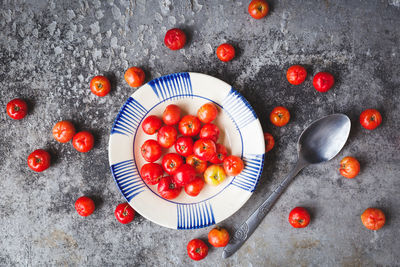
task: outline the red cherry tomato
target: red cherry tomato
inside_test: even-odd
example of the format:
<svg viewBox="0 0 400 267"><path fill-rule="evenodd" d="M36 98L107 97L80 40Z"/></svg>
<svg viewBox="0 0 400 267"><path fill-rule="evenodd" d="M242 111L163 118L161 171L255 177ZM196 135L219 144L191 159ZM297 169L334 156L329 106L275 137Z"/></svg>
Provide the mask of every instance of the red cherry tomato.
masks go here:
<svg viewBox="0 0 400 267"><path fill-rule="evenodd" d="M141 68L135 67L131 67L125 72L124 76L125 80L129 86L133 87L137 87L141 86L144 82L145 78L145 74L143 70Z"/></svg>
<svg viewBox="0 0 400 267"><path fill-rule="evenodd" d="M226 157L223 162L223 166L226 174L230 176L236 176L240 174L244 167L244 165L243 161L239 157L232 155L227 157Z"/></svg>
<svg viewBox="0 0 400 267"><path fill-rule="evenodd" d="M326 92L331 89L334 84L334 79L333 75L327 72L318 72L314 77L313 81L313 85L316 90L320 92Z"/></svg>
<svg viewBox="0 0 400 267"><path fill-rule="evenodd" d="M93 94L94 94L100 97L103 97L109 93L111 88L111 85L108 79L104 76L96 76L94 77L93 77L90 83L90 88Z"/></svg>
<svg viewBox="0 0 400 267"><path fill-rule="evenodd" d="M223 163L224 160L227 156L227 151L226 147L220 144L216 144L216 155L209 161L214 164L219 164Z"/></svg>
<svg viewBox="0 0 400 267"><path fill-rule="evenodd" d="M264 0L252 0L249 5L248 7L248 11L251 16L255 19L260 19L264 17L268 14L269 10L269 6L267 2Z"/></svg>
<svg viewBox="0 0 400 267"><path fill-rule="evenodd" d="M201 124L200 120L196 117L192 115L186 115L180 120L179 125L179 130L182 135L187 136L195 136L198 134L199 134L201 128Z"/></svg>
<svg viewBox="0 0 400 267"><path fill-rule="evenodd" d="M385 215L382 210L375 208L369 208L365 210L361 216L361 220L363 224L367 229L374 230L378 230L384 226L386 220Z"/></svg>
<svg viewBox="0 0 400 267"><path fill-rule="evenodd" d="M68 142L72 139L75 134L75 128L73 124L71 122L67 121L61 121L57 123L56 123L52 130L53 136L58 142L64 143Z"/></svg>
<svg viewBox="0 0 400 267"><path fill-rule="evenodd" d="M166 176L168 177L163 177L158 184L158 186L157 188L160 195L162 197L166 199L173 199L177 197L178 197L182 190L182 187L178 185L175 181L172 176Z"/></svg>
<svg viewBox="0 0 400 267"><path fill-rule="evenodd" d="M304 82L306 78L307 74L307 73L306 69L302 66L298 65L292 65L287 71L286 76L289 83L293 85L298 85Z"/></svg>
<svg viewBox="0 0 400 267"><path fill-rule="evenodd" d="M290 114L288 110L284 107L281 106L275 107L270 114L270 122L276 126L281 127L285 125L289 122L290 118Z"/></svg>
<svg viewBox="0 0 400 267"><path fill-rule="evenodd" d="M205 183L203 179L200 177L196 177L193 181L187 184L184 188L185 192L190 196L192 196L194 197L198 195L203 188Z"/></svg>
<svg viewBox="0 0 400 267"><path fill-rule="evenodd" d="M143 123L142 124L142 128L145 133L149 135L153 135L155 133L161 128L162 124L162 123L161 119L156 116L152 115L144 119Z"/></svg>
<svg viewBox="0 0 400 267"><path fill-rule="evenodd" d="M169 153L165 155L164 155L162 159L162 164L163 168L168 174L173 175L178 168L184 163L182 157L179 155L175 153Z"/></svg>
<svg viewBox="0 0 400 267"><path fill-rule="evenodd" d="M217 116L218 114L218 110L216 106L212 103L210 102L203 105L198 109L197 116L200 121L204 123L209 123L213 121Z"/></svg>
<svg viewBox="0 0 400 267"><path fill-rule="evenodd" d="M118 205L117 206L114 213L114 214L116 218L120 223L125 224L132 222L135 216L135 210L127 203L122 203Z"/></svg>
<svg viewBox="0 0 400 267"><path fill-rule="evenodd" d="M89 151L93 148L94 142L94 138L92 134L91 133L86 131L81 131L83 132L79 132L73 136L73 138L72 142L73 146L77 151L82 152L84 153Z"/></svg>
<svg viewBox="0 0 400 267"><path fill-rule="evenodd" d="M27 161L28 165L32 170L37 172L41 172L49 168L51 156L50 155L47 151L40 149L36 149L38 150L33 151L28 157Z"/></svg>
<svg viewBox="0 0 400 267"><path fill-rule="evenodd" d="M176 142L175 144L175 148L176 152L182 156L186 157L191 155L192 153L193 155L193 147L194 143L192 138L190 137L179 137Z"/></svg>
<svg viewBox="0 0 400 267"><path fill-rule="evenodd" d="M186 42L186 36L184 32L180 29L176 28L174 28L167 31L164 39L164 43L169 49L174 50L178 50L184 47L184 46Z"/></svg>
<svg viewBox="0 0 400 267"><path fill-rule="evenodd" d="M218 57L221 61L226 62L231 61L235 56L235 50L233 46L227 43L223 43L225 44L221 44L217 49L216 53Z"/></svg>
<svg viewBox="0 0 400 267"><path fill-rule="evenodd" d="M163 175L163 170L160 164L154 163L148 163L143 165L140 171L140 174L142 178L146 183L150 185L154 185L158 183L162 177Z"/></svg>
<svg viewBox="0 0 400 267"><path fill-rule="evenodd" d="M181 109L176 105L171 104L166 107L163 113L163 117L162 115L163 120L166 125L174 125L178 123L180 119L181 115Z"/></svg>
<svg viewBox="0 0 400 267"><path fill-rule="evenodd" d="M216 147L215 142L210 139L199 139L194 143L194 147L193 150L195 155L200 159L204 161L208 161L212 159L216 154Z"/></svg>
<svg viewBox="0 0 400 267"><path fill-rule="evenodd" d="M78 198L75 203L75 208L78 214L84 217L86 217L90 215L94 212L95 208L95 204L93 200L90 198L85 196L81 196L83 197Z"/></svg>
<svg viewBox="0 0 400 267"><path fill-rule="evenodd" d="M273 137L270 133L264 133L265 145L265 152L269 152L274 147L275 141Z"/></svg>
<svg viewBox="0 0 400 267"><path fill-rule="evenodd" d="M340 171L341 175L347 178L353 178L358 175L358 174L360 170L360 165L358 161L353 157L344 157L340 162Z"/></svg>
<svg viewBox="0 0 400 267"><path fill-rule="evenodd" d="M226 229L218 227L217 227L213 229L208 233L208 240L211 245L215 247L224 247L228 244L230 237L228 232Z"/></svg>
<svg viewBox="0 0 400 267"><path fill-rule="evenodd" d="M177 138L177 130L172 126L167 126L169 125L161 127L161 128L158 132L157 136L157 140L160 145L165 148L168 148L173 146Z"/></svg>
<svg viewBox="0 0 400 267"><path fill-rule="evenodd" d="M305 208L301 207L296 207L290 212L289 217L289 223L295 228L302 228L306 227L309 224L310 220L310 216L308 212Z"/></svg>
<svg viewBox="0 0 400 267"><path fill-rule="evenodd" d="M207 166L207 162L199 159L199 158L194 155L191 155L186 158L186 164L188 164L195 168L196 173L201 174L206 170Z"/></svg>
<svg viewBox="0 0 400 267"><path fill-rule="evenodd" d="M380 113L375 109L367 109L362 112L360 116L360 122L361 124L365 129L372 130L376 128L380 125L382 121L382 117Z"/></svg>
<svg viewBox="0 0 400 267"><path fill-rule="evenodd" d="M6 107L7 113L9 116L10 117L15 120L19 120L25 117L27 113L28 109L26 102L20 99L14 99L9 102L8 103Z"/></svg>
<svg viewBox="0 0 400 267"><path fill-rule="evenodd" d="M210 123L206 124L201 128L199 135L200 138L205 139L209 139L215 142L218 140L220 132L219 128L214 124Z"/></svg>
<svg viewBox="0 0 400 267"><path fill-rule="evenodd" d="M190 258L196 261L202 260L203 259L207 256L208 252L208 248L207 246L202 240L198 239L192 239L187 245L187 251Z"/></svg>
<svg viewBox="0 0 400 267"><path fill-rule="evenodd" d="M182 186L182 187L194 180L196 177L196 172L194 168L190 165L188 164L184 164L178 168L175 172L173 177L177 185Z"/></svg>
<svg viewBox="0 0 400 267"><path fill-rule="evenodd" d="M162 149L160 145L157 141L150 139L148 140L146 140L141 147L141 153L144 159L149 162L153 162L158 160L161 157L162 153Z"/></svg>

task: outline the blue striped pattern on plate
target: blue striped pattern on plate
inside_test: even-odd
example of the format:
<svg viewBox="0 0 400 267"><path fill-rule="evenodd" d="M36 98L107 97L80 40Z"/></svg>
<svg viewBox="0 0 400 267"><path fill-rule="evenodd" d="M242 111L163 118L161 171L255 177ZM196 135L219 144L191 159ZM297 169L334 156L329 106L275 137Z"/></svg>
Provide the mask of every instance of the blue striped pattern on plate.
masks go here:
<svg viewBox="0 0 400 267"><path fill-rule="evenodd" d="M162 101L168 99L178 98L182 96L188 97L193 95L193 91L189 73L185 72L183 73L179 73L167 75L153 80L148 83L152 88L158 99Z"/></svg>
<svg viewBox="0 0 400 267"><path fill-rule="evenodd" d="M254 111L246 99L242 95L232 88L229 93L222 102L223 107L233 119L236 123L239 129L240 129L257 119L257 117Z"/></svg>
<svg viewBox="0 0 400 267"><path fill-rule="evenodd" d="M231 183L236 186L242 189L250 192L254 191L257 185L263 168L264 158L264 154L249 154L244 156L243 157L243 161L245 166L241 173L233 179Z"/></svg>
<svg viewBox="0 0 400 267"><path fill-rule="evenodd" d="M111 131L111 134L117 133L125 135L133 135L139 125L140 122L147 112L147 110L137 101L133 97L129 97L117 116Z"/></svg>
<svg viewBox="0 0 400 267"><path fill-rule="evenodd" d="M178 218L177 225L177 229L196 229L209 226L215 224L215 220L213 211L210 203L206 202L199 202L201 203L187 204L177 204L177 214Z"/></svg>

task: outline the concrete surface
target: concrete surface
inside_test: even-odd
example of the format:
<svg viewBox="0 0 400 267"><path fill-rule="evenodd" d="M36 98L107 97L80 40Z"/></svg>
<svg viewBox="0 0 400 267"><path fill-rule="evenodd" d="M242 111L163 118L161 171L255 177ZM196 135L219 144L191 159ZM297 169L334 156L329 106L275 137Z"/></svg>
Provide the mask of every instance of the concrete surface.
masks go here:
<svg viewBox="0 0 400 267"><path fill-rule="evenodd" d="M4 1L0 1L0 105L2 109L0 117L0 153L3 157L0 164L0 266L80 265L95 266L117 265L176 266L400 266L400 92L400 4L398 0L364 1L271 1L271 15L257 22L247 14L248 1L109 0L105 1ZM277 141L276 147L266 156L265 169L256 192L240 211L221 224L231 230L238 226L288 173L296 158L295 144L302 129L314 119L336 112L343 112L351 117L353 125L349 141L338 157L325 164L309 167L300 174L253 235L236 255L226 260L221 259L222 249L211 249L208 258L196 264L186 256L186 243L193 238L205 238L210 228L191 231L168 230L150 222L138 215L130 225L120 225L113 216L114 207L123 200L109 172L107 153L108 137L112 123L121 105L134 90L123 81L124 69L134 65L144 67L148 80L158 76L181 71L195 71L211 74L235 86L252 104L260 118L264 129L272 133ZM88 154L77 153L70 144L60 144L53 140L51 133L52 126L61 119L73 120L79 130L88 129L95 133L96 147ZM370 206L382 208L387 216L387 225L377 232L367 230L361 225L360 214ZM27 154L38 148L48 149L53 157L52 166L43 173L33 173L26 165ZM182 27L189 35L189 42L182 51L168 51L162 43L167 28ZM106 97L100 99L89 92L89 81L95 74L106 74L112 79L112 92ZM12 121L5 113L6 102L19 96L29 103L30 113L22 121ZM292 228L287 221L289 211L300 204L312 212L312 223L302 230ZM365 108L378 108L383 116L383 124L374 131L363 130L358 122L358 116ZM319 93L312 88L312 75L321 70L331 71L335 75L336 85L327 94ZM287 105L292 115L291 123L279 130L266 121L269 113L275 105ZM338 171L340 159L348 154L361 160L361 174L354 179L342 178ZM306 65L309 75L304 85L290 86L285 78L286 68L295 63ZM83 194L95 197L97 208L93 215L87 218L79 217L73 207L74 201ZM238 56L230 63L221 63L214 54L216 47L226 41L234 43Z"/></svg>

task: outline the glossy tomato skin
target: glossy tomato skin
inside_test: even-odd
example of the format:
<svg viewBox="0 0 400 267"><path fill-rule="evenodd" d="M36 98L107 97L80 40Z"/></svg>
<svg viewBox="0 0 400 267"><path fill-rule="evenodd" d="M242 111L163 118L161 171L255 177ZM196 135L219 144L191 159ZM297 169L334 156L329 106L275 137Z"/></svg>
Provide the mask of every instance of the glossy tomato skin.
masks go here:
<svg viewBox="0 0 400 267"><path fill-rule="evenodd" d="M275 143L275 141L272 135L271 134L266 132L265 134L264 132L265 146L265 152L269 152L274 147Z"/></svg>
<svg viewBox="0 0 400 267"><path fill-rule="evenodd" d="M340 174L345 177L351 179L357 176L360 170L360 165L357 159L353 157L351 157L347 156L349 157L344 157L340 162Z"/></svg>
<svg viewBox="0 0 400 267"><path fill-rule="evenodd" d="M142 128L145 133L149 135L152 135L156 133L162 126L162 120L156 116L152 115L145 118L142 124Z"/></svg>
<svg viewBox="0 0 400 267"><path fill-rule="evenodd" d="M97 76L93 77L90 83L90 88L92 93L100 97L104 97L106 95L110 92L111 86L110 81L104 76Z"/></svg>
<svg viewBox="0 0 400 267"><path fill-rule="evenodd" d="M382 210L375 208L369 208L365 210L361 216L361 220L363 224L367 229L374 230L378 230L384 226L386 220L385 215Z"/></svg>
<svg viewBox="0 0 400 267"><path fill-rule="evenodd" d="M286 76L289 83L293 85L299 85L305 81L307 75L307 71L306 70L303 66L297 65L292 65L287 71Z"/></svg>
<svg viewBox="0 0 400 267"><path fill-rule="evenodd" d="M50 164L51 157L49 153L47 151L40 149L36 149L38 150L33 151L28 157L27 161L28 165L33 171L37 172L41 172L49 168Z"/></svg>
<svg viewBox="0 0 400 267"><path fill-rule="evenodd" d="M216 155L211 159L210 160L211 163L218 164L222 164L224 160L227 156L227 151L226 147L220 144L216 144Z"/></svg>
<svg viewBox="0 0 400 267"><path fill-rule="evenodd" d="M200 138L205 139L209 139L215 142L218 140L220 132L219 128L214 124L210 123L206 123L201 129L199 135Z"/></svg>
<svg viewBox="0 0 400 267"><path fill-rule="evenodd" d="M165 171L170 175L173 175L178 168L184 163L182 157L179 155L175 153L169 153L165 155L164 155L162 159L162 166Z"/></svg>
<svg viewBox="0 0 400 267"><path fill-rule="evenodd" d="M187 184L184 188L185 192L190 196L194 197L198 195L203 188L205 183L203 179L200 177L196 177L194 180Z"/></svg>
<svg viewBox="0 0 400 267"><path fill-rule="evenodd" d="M167 31L164 39L164 43L169 49L174 50L178 50L182 48L183 48L186 43L186 35L182 30L177 28L174 28Z"/></svg>
<svg viewBox="0 0 400 267"><path fill-rule="evenodd" d="M143 165L140 171L140 174L142 178L146 183L150 185L154 185L158 183L162 177L163 175L163 169L160 164L154 163L148 163Z"/></svg>
<svg viewBox="0 0 400 267"><path fill-rule="evenodd" d="M195 168L196 173L201 174L206 170L207 166L207 162L199 159L198 157L194 155L191 155L186 158L186 164L188 164Z"/></svg>
<svg viewBox="0 0 400 267"><path fill-rule="evenodd" d="M213 229L208 233L208 240L211 245L215 247L224 247L228 244L230 237L228 232L225 228L217 227Z"/></svg>
<svg viewBox="0 0 400 267"><path fill-rule="evenodd" d="M204 179L206 183L214 186L218 185L223 182L226 178L226 174L224 169L222 166L218 165L212 165L208 167L207 168L204 173Z"/></svg>
<svg viewBox="0 0 400 267"><path fill-rule="evenodd" d="M218 110L214 103L208 102L200 107L197 112L197 116L200 121L206 124L209 123L210 123L216 118L218 114Z"/></svg>
<svg viewBox="0 0 400 267"><path fill-rule="evenodd" d="M128 85L132 87L137 87L141 86L144 82L145 78L145 74L143 70L141 68L135 67L132 67L128 68L124 75L124 78Z"/></svg>
<svg viewBox="0 0 400 267"><path fill-rule="evenodd" d="M306 227L309 224L310 220L310 216L308 212L305 208L301 207L296 207L290 212L289 217L289 223L295 228L302 228Z"/></svg>
<svg viewBox="0 0 400 267"><path fill-rule="evenodd" d="M194 150L194 155L198 157L200 159L204 161L208 161L212 159L216 154L216 147L215 142L210 139L199 139L194 143L193 152Z"/></svg>
<svg viewBox="0 0 400 267"><path fill-rule="evenodd" d="M94 212L95 208L95 204L93 200L90 198L85 196L81 196L83 197L78 198L75 203L75 208L78 214L84 217L86 217L90 215Z"/></svg>
<svg viewBox="0 0 400 267"><path fill-rule="evenodd" d="M15 120L19 120L25 117L27 113L28 109L26 102L21 99L17 99L14 99L9 102L8 103L6 107L7 113L9 116L10 117Z"/></svg>
<svg viewBox="0 0 400 267"><path fill-rule="evenodd" d="M192 115L186 115L180 120L179 125L179 130L182 135L191 137L195 136L199 134L201 128L201 124L200 120L196 117Z"/></svg>
<svg viewBox="0 0 400 267"><path fill-rule="evenodd" d="M334 84L334 78L332 74L327 72L320 72L316 74L313 79L313 85L316 90L320 92L326 92L331 89Z"/></svg>
<svg viewBox="0 0 400 267"><path fill-rule="evenodd" d="M264 0L252 0L249 5L248 7L248 11L251 16L255 19L260 19L264 17L268 14L269 10L269 6L267 2Z"/></svg>
<svg viewBox="0 0 400 267"><path fill-rule="evenodd" d="M276 126L281 127L285 125L289 122L290 118L290 114L288 110L284 107L281 106L275 107L270 114L270 122Z"/></svg>
<svg viewBox="0 0 400 267"><path fill-rule="evenodd" d="M168 148L173 146L177 138L178 133L176 129L172 126L168 126L168 125L160 128L157 135L157 140L161 147Z"/></svg>
<svg viewBox="0 0 400 267"><path fill-rule="evenodd" d="M189 257L193 260L198 261L204 259L208 254L208 248L207 246L202 240L198 239L192 239L187 245L187 250Z"/></svg>
<svg viewBox="0 0 400 267"><path fill-rule="evenodd" d="M223 43L225 44L222 44L218 47L216 52L217 56L221 61L226 62L231 61L235 56L235 50L233 46L227 43Z"/></svg>
<svg viewBox="0 0 400 267"><path fill-rule="evenodd" d="M76 133L74 125L71 122L67 121L61 121L56 123L52 130L53 136L58 142L62 143L66 143L70 141Z"/></svg>
<svg viewBox="0 0 400 267"><path fill-rule="evenodd" d="M177 153L181 155L182 156L187 157L193 154L193 147L194 143L192 138L190 137L179 137L176 141L174 146Z"/></svg>
<svg viewBox="0 0 400 267"><path fill-rule="evenodd" d="M78 151L84 153L88 152L89 151L93 148L94 144L94 138L92 134L90 132L86 131L82 131L77 133L73 136L73 138L72 143L74 148Z"/></svg>
<svg viewBox="0 0 400 267"><path fill-rule="evenodd" d="M132 222L135 216L135 210L127 203L122 203L118 205L117 206L114 213L114 214L116 218L120 223L125 224Z"/></svg>
<svg viewBox="0 0 400 267"><path fill-rule="evenodd" d="M144 159L148 162L152 162L156 161L161 157L162 153L162 149L160 145L157 141L150 139L148 140L146 140L141 147L141 153Z"/></svg>
<svg viewBox="0 0 400 267"><path fill-rule="evenodd" d="M374 130L376 128L380 125L382 121L382 117L379 111L375 109L367 109L362 112L360 116L360 122L362 126L366 129L370 130Z"/></svg>
<svg viewBox="0 0 400 267"><path fill-rule="evenodd" d="M239 157L232 155L230 156L229 156L224 159L223 166L226 174L230 176L236 176L240 174L244 167L244 164L240 157Z"/></svg>
<svg viewBox="0 0 400 267"><path fill-rule="evenodd" d="M176 105L171 104L166 107L163 113L162 119L163 117L163 122L167 125L173 125L177 124L180 120L181 114L181 109Z"/></svg>
<svg viewBox="0 0 400 267"><path fill-rule="evenodd" d="M163 198L168 199L170 200L175 198L178 197L182 190L182 187L178 185L175 181L172 176L166 176L168 177L163 177L158 184L157 189L159 193Z"/></svg>
<svg viewBox="0 0 400 267"><path fill-rule="evenodd" d="M188 164L184 164L178 168L175 172L173 177L177 185L184 187L187 184L193 181L196 177L196 172L194 168L190 165Z"/></svg>

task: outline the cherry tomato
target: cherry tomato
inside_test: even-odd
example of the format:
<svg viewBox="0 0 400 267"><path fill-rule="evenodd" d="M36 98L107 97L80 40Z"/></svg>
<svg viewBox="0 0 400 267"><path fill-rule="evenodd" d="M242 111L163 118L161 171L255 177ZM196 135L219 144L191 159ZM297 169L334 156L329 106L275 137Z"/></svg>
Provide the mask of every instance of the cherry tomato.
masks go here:
<svg viewBox="0 0 400 267"><path fill-rule="evenodd" d="M240 174L244 167L244 164L240 157L239 157L232 155L225 158L223 164L224 169L227 175L232 176L236 176Z"/></svg>
<svg viewBox="0 0 400 267"><path fill-rule="evenodd" d="M178 123L180 119L181 115L181 109L176 105L171 104L166 107L163 113L163 117L162 115L163 120L166 125L174 125Z"/></svg>
<svg viewBox="0 0 400 267"><path fill-rule="evenodd" d="M150 185L154 185L158 183L162 177L163 175L163 170L160 164L154 163L148 163L143 165L140 171L140 174L142 178L146 183Z"/></svg>
<svg viewBox="0 0 400 267"><path fill-rule="evenodd" d="M309 224L310 220L310 216L308 212L305 208L301 207L296 207L290 212L289 217L289 223L295 228L302 228L306 227Z"/></svg>
<svg viewBox="0 0 400 267"><path fill-rule="evenodd" d="M114 213L114 214L116 218L120 223L125 224L132 222L135 216L135 210L127 203L122 203L118 205L117 206Z"/></svg>
<svg viewBox="0 0 400 267"><path fill-rule="evenodd" d="M216 154L210 161L210 162L215 164L219 164L223 163L224 160L227 156L227 152L226 147L220 144L216 144Z"/></svg>
<svg viewBox="0 0 400 267"><path fill-rule="evenodd" d="M360 165L358 161L353 157L344 157L340 162L340 171L341 175L347 178L353 178L358 175L358 174L360 170Z"/></svg>
<svg viewBox="0 0 400 267"><path fill-rule="evenodd" d="M361 220L363 224L367 229L374 230L378 230L384 226L386 220L385 215L382 210L375 208L369 208L365 210L361 216Z"/></svg>
<svg viewBox="0 0 400 267"><path fill-rule="evenodd" d="M75 203L75 208L78 214L84 217L86 217L90 215L94 212L95 208L95 204L93 200L90 198L85 196L81 196L83 197L78 198Z"/></svg>
<svg viewBox="0 0 400 267"><path fill-rule="evenodd" d="M193 150L195 155L200 159L204 161L208 161L212 159L216 154L216 147L215 142L210 139L199 139L194 143L194 147Z"/></svg>
<svg viewBox="0 0 400 267"><path fill-rule="evenodd" d="M221 61L226 62L231 61L235 56L235 50L233 46L227 43L223 43L225 44L222 44L218 47L216 52L217 56Z"/></svg>
<svg viewBox="0 0 400 267"><path fill-rule="evenodd" d="M51 156L50 155L47 151L40 149L36 149L38 150L33 151L28 157L27 161L28 165L32 170L37 172L41 172L49 168Z"/></svg>
<svg viewBox="0 0 400 267"><path fill-rule="evenodd" d="M158 185L157 189L161 197L165 198L166 199L173 199L177 197L178 197L182 190L182 187L178 185L175 181L172 176L166 176L168 177L163 177L158 184Z"/></svg>
<svg viewBox="0 0 400 267"><path fill-rule="evenodd" d="M178 168L182 165L183 165L183 160L181 156L175 153L169 153L165 155L164 155L162 159L162 164L163 168L168 174L173 175Z"/></svg>
<svg viewBox="0 0 400 267"><path fill-rule="evenodd" d="M190 258L196 261L202 260L203 259L207 256L208 252L208 248L207 246L202 240L198 239L192 239L187 245L187 251Z"/></svg>
<svg viewBox="0 0 400 267"><path fill-rule="evenodd" d="M178 134L177 130L172 126L170 126L166 125L168 126L163 126L158 132L157 136L157 140L160 145L165 148L168 148L173 146L177 138L177 134Z"/></svg>
<svg viewBox="0 0 400 267"><path fill-rule="evenodd" d="M93 135L90 132L84 131L74 134L72 142L73 146L77 151L85 153L86 152L90 151L93 147L94 143L94 139Z"/></svg>
<svg viewBox="0 0 400 267"><path fill-rule="evenodd" d="M260 19L264 17L268 14L269 10L269 6L267 2L264 0L252 0L249 5L248 7L248 11L251 16L255 19Z"/></svg>
<svg viewBox="0 0 400 267"><path fill-rule="evenodd" d="M275 142L273 136L269 133L264 133L265 145L265 152L269 152L274 146Z"/></svg>
<svg viewBox="0 0 400 267"><path fill-rule="evenodd" d="M196 117L192 115L186 115L180 120L179 125L179 130L182 135L187 136L195 136L198 134L199 134L201 128L201 124L200 120Z"/></svg>
<svg viewBox="0 0 400 267"><path fill-rule="evenodd" d="M224 169L222 166L218 165L211 165L205 170L204 175L204 179L206 183L214 186L218 185L223 182L226 178L226 174Z"/></svg>
<svg viewBox="0 0 400 267"><path fill-rule="evenodd" d="M194 168L190 165L188 164L184 164L178 168L175 172L173 177L177 185L182 186L182 187L194 180L196 177L196 172Z"/></svg>
<svg viewBox="0 0 400 267"><path fill-rule="evenodd" d="M162 120L156 116L152 115L144 119L143 123L142 124L142 128L145 133L149 135L153 135L155 133L161 128L162 124Z"/></svg>
<svg viewBox="0 0 400 267"><path fill-rule="evenodd" d="M108 79L104 76L96 76L94 77L93 77L90 83L90 88L93 94L94 94L100 97L103 97L109 93L111 88L111 85Z"/></svg>
<svg viewBox="0 0 400 267"><path fill-rule="evenodd" d="M270 114L270 121L276 126L281 127L285 125L289 122L290 118L290 114L288 110L284 107L280 106L276 107L275 107Z"/></svg>
<svg viewBox="0 0 400 267"><path fill-rule="evenodd" d="M189 196L193 196L194 197L198 195L203 188L204 186L204 180L200 177L196 177L193 181L187 184L184 188L185 191Z"/></svg>
<svg viewBox="0 0 400 267"><path fill-rule="evenodd" d="M169 49L174 50L178 50L184 47L184 46L186 42L186 36L184 32L180 29L176 28L174 28L167 31L164 39L164 43Z"/></svg>
<svg viewBox="0 0 400 267"><path fill-rule="evenodd" d="M304 82L306 78L307 74L307 73L306 69L302 66L298 65L292 65L287 71L286 76L289 83L293 85L298 85Z"/></svg>
<svg viewBox="0 0 400 267"><path fill-rule="evenodd" d="M204 123L209 123L213 121L217 116L218 114L218 110L216 106L212 103L210 102L203 105L198 109L197 116L200 121Z"/></svg>
<svg viewBox="0 0 400 267"><path fill-rule="evenodd" d="M28 109L26 102L22 100L17 98L18 99L14 99L9 102L8 103L6 107L7 113L9 116L10 117L15 120L19 120L25 117L27 113Z"/></svg>
<svg viewBox="0 0 400 267"><path fill-rule="evenodd" d="M52 130L53 136L58 142L64 143L68 142L72 139L75 134L75 128L73 124L71 122L67 121L61 121L56 123Z"/></svg>
<svg viewBox="0 0 400 267"><path fill-rule="evenodd" d="M199 137L205 139L209 139L215 142L218 140L220 132L219 128L214 124L210 123L206 123L201 129L199 135Z"/></svg>
<svg viewBox="0 0 400 267"><path fill-rule="evenodd" d="M313 85L317 91L322 92L326 92L331 89L334 84L334 79L333 75L327 72L318 72L314 77L313 81Z"/></svg>
<svg viewBox="0 0 400 267"><path fill-rule="evenodd" d="M382 117L380 113L375 109L367 109L362 112L360 116L360 122L361 124L365 129L372 130L376 128L380 125L382 121Z"/></svg>
<svg viewBox="0 0 400 267"><path fill-rule="evenodd" d="M176 152L182 156L186 157L191 155L192 153L193 155L193 147L194 143L192 138L190 137L179 137L176 142L175 144L175 148Z"/></svg>
<svg viewBox="0 0 400 267"><path fill-rule="evenodd" d="M186 158L186 164L188 164L194 167L195 171L200 174L204 173L207 167L207 162L199 159L199 158L194 155L191 155Z"/></svg>
<svg viewBox="0 0 400 267"><path fill-rule="evenodd" d="M135 67L131 67L125 72L124 76L125 80L128 84L129 86L133 87L137 87L141 86L144 82L145 78L145 74L143 70L141 68Z"/></svg>
<svg viewBox="0 0 400 267"><path fill-rule="evenodd" d="M150 139L148 140L146 140L141 147L141 153L144 159L149 162L153 162L158 160L161 157L162 153L162 149L160 145L157 141Z"/></svg>
<svg viewBox="0 0 400 267"><path fill-rule="evenodd" d="M224 247L228 244L230 237L230 236L227 230L223 228L217 227L213 229L208 233L208 240L211 245L215 247Z"/></svg>

